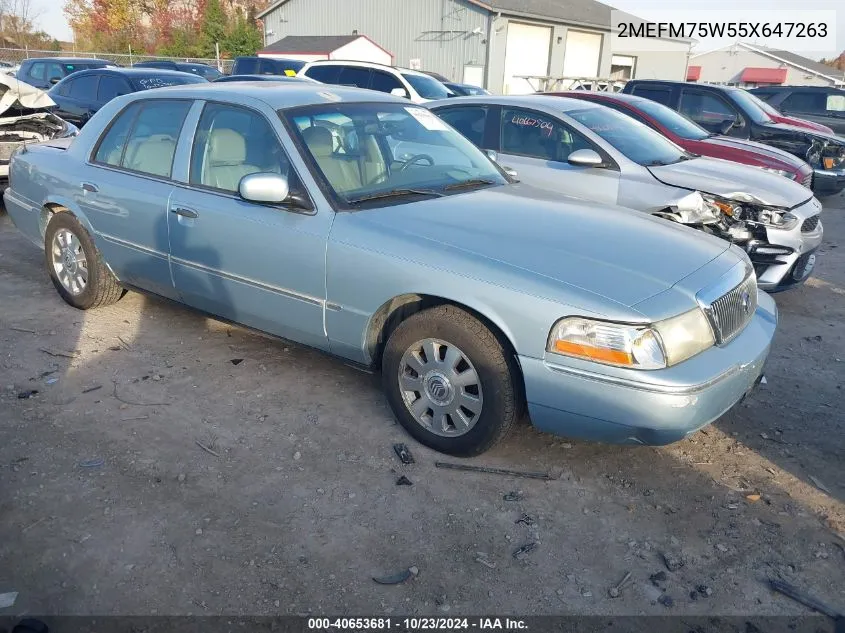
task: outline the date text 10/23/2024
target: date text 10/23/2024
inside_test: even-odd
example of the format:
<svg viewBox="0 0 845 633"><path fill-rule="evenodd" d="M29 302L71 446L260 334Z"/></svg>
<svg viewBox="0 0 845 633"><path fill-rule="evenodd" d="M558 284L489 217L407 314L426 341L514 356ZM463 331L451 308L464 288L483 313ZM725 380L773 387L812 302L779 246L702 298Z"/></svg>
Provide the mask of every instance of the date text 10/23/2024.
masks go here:
<svg viewBox="0 0 845 633"><path fill-rule="evenodd" d="M383 630L406 631L448 630L471 630L486 631L509 630L528 630L528 626L525 620L513 618L484 617L470 618L404 617L406 618L308 618L307 624L308 630L323 631L376 631Z"/></svg>

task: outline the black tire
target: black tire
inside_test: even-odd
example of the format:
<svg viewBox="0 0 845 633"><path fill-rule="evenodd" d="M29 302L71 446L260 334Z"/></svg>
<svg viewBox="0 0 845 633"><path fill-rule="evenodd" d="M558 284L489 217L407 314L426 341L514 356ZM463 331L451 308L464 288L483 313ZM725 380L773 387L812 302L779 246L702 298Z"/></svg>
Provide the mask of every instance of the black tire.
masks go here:
<svg viewBox="0 0 845 633"><path fill-rule="evenodd" d="M78 220L70 212L58 212L53 214L48 223L45 233L45 263L50 277L57 291L66 303L78 309L85 310L115 303L123 296L124 290L104 262L88 232ZM71 232L79 242L88 264L88 279L84 289L76 295L68 291L60 281L53 265L52 256L53 239L60 228Z"/></svg>
<svg viewBox="0 0 845 633"><path fill-rule="evenodd" d="M514 357L498 338L479 320L464 310L449 304L438 306L415 313L400 324L392 333L385 347L382 360L382 383L388 401L398 421L419 442L439 452L461 457L469 457L481 454L503 439L522 413L522 392L520 375ZM427 338L437 339L455 346L468 358L478 375L483 395L483 406L474 425L462 435L446 437L434 433L418 422L406 404L399 382L399 373L404 353L416 343Z"/></svg>

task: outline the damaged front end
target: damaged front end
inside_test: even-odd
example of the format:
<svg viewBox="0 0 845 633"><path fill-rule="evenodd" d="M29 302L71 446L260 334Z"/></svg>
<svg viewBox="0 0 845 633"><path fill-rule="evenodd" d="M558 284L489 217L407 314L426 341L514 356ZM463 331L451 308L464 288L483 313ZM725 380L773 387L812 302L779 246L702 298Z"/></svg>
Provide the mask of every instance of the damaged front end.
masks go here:
<svg viewBox="0 0 845 633"><path fill-rule="evenodd" d="M815 252L822 240L821 205L814 197L791 209L776 206L758 197L741 192L716 195L693 192L677 201L675 205L655 214L721 238L742 247L748 255L755 269L761 289L776 291L804 282L810 275L815 265Z"/></svg>
<svg viewBox="0 0 845 633"><path fill-rule="evenodd" d="M56 105L46 92L5 75L0 75L0 179L5 180L8 176L9 162L13 153L28 143L45 141L72 136L78 133L78 128L48 111Z"/></svg>

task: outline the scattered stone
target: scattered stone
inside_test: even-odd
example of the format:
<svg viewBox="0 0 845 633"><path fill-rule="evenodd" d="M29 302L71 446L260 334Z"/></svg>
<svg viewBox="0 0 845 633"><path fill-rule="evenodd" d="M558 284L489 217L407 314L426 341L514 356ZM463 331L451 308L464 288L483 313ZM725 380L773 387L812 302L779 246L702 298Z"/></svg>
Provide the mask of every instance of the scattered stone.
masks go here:
<svg viewBox="0 0 845 633"><path fill-rule="evenodd" d="M177 481L180 483L184 483L186 480L186 476L184 473L180 473L177 477Z"/></svg>
<svg viewBox="0 0 845 633"><path fill-rule="evenodd" d="M759 501L761 499L761 495L756 493L752 494L746 495L746 500L752 503Z"/></svg>
<svg viewBox="0 0 845 633"><path fill-rule="evenodd" d="M17 394L17 399L29 399L33 397L40 392L37 390L25 390Z"/></svg>
<svg viewBox="0 0 845 633"><path fill-rule="evenodd" d="M593 595L591 591L587 590L582 590L581 595L586 598L591 598Z"/></svg>
<svg viewBox="0 0 845 633"><path fill-rule="evenodd" d="M643 492L643 494L644 496L649 497L654 495L654 490L650 489L648 489Z"/></svg>
<svg viewBox="0 0 845 633"><path fill-rule="evenodd" d="M668 578L666 572L660 571L650 576L649 579L653 585L658 586L658 583L666 582Z"/></svg>
<svg viewBox="0 0 845 633"><path fill-rule="evenodd" d="M523 513L515 522L515 524L522 524L529 527L535 525L534 519L526 513Z"/></svg>
<svg viewBox="0 0 845 633"><path fill-rule="evenodd" d="M301 452L297 451L296 451L293 456L293 458L295 461L299 461L301 458L302 457Z"/></svg>
<svg viewBox="0 0 845 633"><path fill-rule="evenodd" d="M615 587L611 587L608 592L610 598L618 598L620 594L620 590Z"/></svg>
<svg viewBox="0 0 845 633"><path fill-rule="evenodd" d="M202 528L198 528L195 530L195 534L198 535L202 535L203 533L203 532Z"/></svg>
<svg viewBox="0 0 845 633"><path fill-rule="evenodd" d="M674 603L673 599L667 594L663 594L658 598L658 602L667 608L671 608Z"/></svg>
<svg viewBox="0 0 845 633"><path fill-rule="evenodd" d="M397 479L396 484L398 486L412 486L413 482L408 478L404 474Z"/></svg>
<svg viewBox="0 0 845 633"><path fill-rule="evenodd" d="M703 596L708 597L712 596L713 592L712 588L706 585L698 585L697 590L696 588L697 593Z"/></svg>
<svg viewBox="0 0 845 633"><path fill-rule="evenodd" d="M409 566L409 571L413 576L417 576L419 573L419 568L415 566L411 566L410 568Z"/></svg>
<svg viewBox="0 0 845 633"><path fill-rule="evenodd" d="M685 565L685 562L681 556L677 556L674 554L666 552L663 552L662 555L663 560L666 567L669 571L674 572L681 568Z"/></svg>
<svg viewBox="0 0 845 633"><path fill-rule="evenodd" d="M720 543L715 546L717 550L723 553L727 552L729 548L725 545L721 543Z"/></svg>
<svg viewBox="0 0 845 633"><path fill-rule="evenodd" d="M512 554L513 558L517 560L521 560L525 559L528 555L536 549L539 544L535 542L532 542L522 546L516 550Z"/></svg>

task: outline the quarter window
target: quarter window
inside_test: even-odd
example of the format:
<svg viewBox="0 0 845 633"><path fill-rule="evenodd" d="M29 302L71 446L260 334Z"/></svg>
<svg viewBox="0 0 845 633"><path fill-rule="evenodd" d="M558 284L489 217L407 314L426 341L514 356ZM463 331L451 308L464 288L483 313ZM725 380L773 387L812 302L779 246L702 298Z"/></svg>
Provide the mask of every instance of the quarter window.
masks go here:
<svg viewBox="0 0 845 633"><path fill-rule="evenodd" d="M591 143L579 133L549 117L530 110L504 109L502 113L501 140L501 149L503 153L516 154L551 161L565 161L572 152L581 149L594 149Z"/></svg>
<svg viewBox="0 0 845 633"><path fill-rule="evenodd" d="M323 66L315 66L308 69L305 73L306 76L322 83L333 84L339 83L338 79L341 70L341 66L335 65L327 65Z"/></svg>
<svg viewBox="0 0 845 633"><path fill-rule="evenodd" d="M671 90L667 88L659 88L635 85L633 89L632 94L669 106L671 101Z"/></svg>
<svg viewBox="0 0 845 633"><path fill-rule="evenodd" d="M373 70L370 89L383 92L388 93L397 88L404 89L404 87L396 77L386 72Z"/></svg>
<svg viewBox="0 0 845 633"><path fill-rule="evenodd" d="M253 173L274 173L287 176L292 172L289 161L272 128L263 116L248 109L219 104L209 104L204 108L194 140L191 161L190 183L230 192L237 192L242 178ZM290 182L290 188L293 192L298 188L294 182Z"/></svg>
<svg viewBox="0 0 845 633"><path fill-rule="evenodd" d="M94 158L95 162L101 163L117 167L120 166L127 139L140 109L140 105L136 102L125 109L112 123L100 141Z"/></svg>
<svg viewBox="0 0 845 633"><path fill-rule="evenodd" d="M826 110L830 112L836 112L841 113L845 111L845 94L831 94L827 96L826 103Z"/></svg>
<svg viewBox="0 0 845 633"><path fill-rule="evenodd" d="M826 107L826 95L819 91L798 91L791 94L781 103L780 110L785 111L813 113L821 113L825 111Z"/></svg>
<svg viewBox="0 0 845 633"><path fill-rule="evenodd" d="M361 88L368 88L370 77L370 69L352 66L348 67L343 67L339 75L338 84L346 86L353 86Z"/></svg>
<svg viewBox="0 0 845 633"><path fill-rule="evenodd" d="M34 79L41 80L45 80L46 63L33 63L29 73L29 76Z"/></svg>

